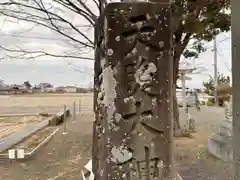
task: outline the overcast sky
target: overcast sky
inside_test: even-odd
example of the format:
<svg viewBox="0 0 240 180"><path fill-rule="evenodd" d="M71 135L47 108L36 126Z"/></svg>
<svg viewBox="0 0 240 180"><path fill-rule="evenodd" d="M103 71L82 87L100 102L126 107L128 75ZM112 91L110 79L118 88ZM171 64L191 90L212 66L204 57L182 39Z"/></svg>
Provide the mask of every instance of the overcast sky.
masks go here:
<svg viewBox="0 0 240 180"><path fill-rule="evenodd" d="M190 62L195 62L195 67L200 69L202 68L207 70L203 71L205 70L200 70L199 69L200 73L192 75L187 75L193 78L192 79L191 81L187 81L187 86L191 88L200 88L202 87L202 83L203 81L207 81L209 79L209 75L213 76L214 74L214 57L213 46L213 42L210 42L205 45L207 49L207 51L201 54L199 58L194 60L195 61L189 60L187 61ZM217 36L217 58L218 72L227 75L231 77L231 34L230 32L228 33L223 33Z"/></svg>
<svg viewBox="0 0 240 180"><path fill-rule="evenodd" d="M85 60L64 59L60 58L44 57L33 59L17 60L13 58L7 58L2 50L0 50L0 56L4 58L0 61L0 79L3 79L7 83L15 83L19 84L24 81L28 80L34 84L37 84L41 82L48 82L54 85L69 85L88 86L93 80L93 61ZM17 22L12 20L8 21L3 17L0 16L0 29L1 45L12 48L19 47L29 50L41 50L56 54L67 53L79 53L78 49L72 41L68 41L63 37L45 28L38 26L34 26L28 23L19 21ZM197 75L192 75L192 80L187 82L187 86L191 88L200 88L203 81L207 80L209 75L213 75L213 42L206 44L208 51L201 54L199 58L195 60L196 67L203 67L207 70ZM218 71L230 76L231 62L231 33L225 33L217 36L218 56ZM93 57L93 52L86 51L79 54L82 56ZM84 21L75 17L69 17L76 21L76 24L84 24ZM87 35L91 38L93 37L93 31L88 29ZM188 62L193 62L189 60Z"/></svg>

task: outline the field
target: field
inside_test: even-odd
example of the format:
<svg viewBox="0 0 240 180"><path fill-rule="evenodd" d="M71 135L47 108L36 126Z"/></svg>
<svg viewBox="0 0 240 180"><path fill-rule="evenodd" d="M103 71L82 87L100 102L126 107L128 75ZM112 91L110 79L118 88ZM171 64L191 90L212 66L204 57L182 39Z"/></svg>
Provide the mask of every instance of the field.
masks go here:
<svg viewBox="0 0 240 180"><path fill-rule="evenodd" d="M71 109L75 100L77 105L78 103L77 110L79 110L79 102L80 98L86 105L88 101L85 101L84 95L83 99L80 94L75 95L69 94L61 94L63 95L55 94L39 94L37 95L32 95L18 96L20 95L12 96L0 96L0 140L14 133L21 131L29 125L42 121L45 118L41 116L36 116L33 114L42 113L56 113L60 111L65 105ZM13 116L9 116L12 114Z"/></svg>
<svg viewBox="0 0 240 180"><path fill-rule="evenodd" d="M77 94L32 94L34 95L14 96L0 96L0 114L17 113L23 113L50 112L57 112L65 105L66 105L71 108L73 106L73 102L76 101L76 104L79 104L79 100L81 99L81 104L84 104L83 109L87 111L92 110L92 95L90 94L83 94L85 95ZM79 108L79 106L76 107Z"/></svg>
<svg viewBox="0 0 240 180"><path fill-rule="evenodd" d="M4 140L2 139L12 134L19 131L23 130L27 125L31 124L35 124L43 120L43 117L37 116L26 116L28 117L22 116L24 117L0 117L0 140Z"/></svg>
<svg viewBox="0 0 240 180"><path fill-rule="evenodd" d="M93 99L92 94L68 94L50 95L45 95L13 96L2 98L1 99L0 109L4 109L10 111L16 111L21 112L23 109L31 111L36 111L40 109L53 110L57 107L61 107L65 104L71 108L74 101L78 102L81 98L81 105L80 109L81 113L77 115L76 121L69 120L66 126L68 134L64 136L62 133L65 127L61 125L61 129L53 140L33 158L31 160L24 162L18 162L10 163L6 161L0 164L0 179L9 180L53 180L79 180L83 166L91 156L92 126L93 115L92 110L92 105ZM194 133L192 139L185 138L175 139L175 155L176 165L179 172L185 180L231 180L231 173L232 169L230 164L221 161L208 154L207 149L207 142L216 128L216 125L223 119L223 109L219 108L212 108L202 107L202 110L199 112L194 109L189 109L196 119L197 133ZM183 125L184 121L181 111L180 110L181 118L181 122Z"/></svg>

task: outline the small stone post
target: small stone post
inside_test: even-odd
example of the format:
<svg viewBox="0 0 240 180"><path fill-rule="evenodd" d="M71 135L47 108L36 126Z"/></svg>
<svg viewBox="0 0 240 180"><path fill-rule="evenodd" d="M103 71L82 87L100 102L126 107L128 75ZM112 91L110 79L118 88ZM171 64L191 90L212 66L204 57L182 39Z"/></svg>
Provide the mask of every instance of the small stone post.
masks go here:
<svg viewBox="0 0 240 180"><path fill-rule="evenodd" d="M172 148L173 118L173 81L172 72L173 68L172 49L171 16L170 3L143 3L112 3L107 5L103 13L100 17L95 30L95 49L94 108L95 121L93 128L93 171L96 180L159 180L168 178L175 179Z"/></svg>
<svg viewBox="0 0 240 180"><path fill-rule="evenodd" d="M73 121L77 120L76 119L76 101L74 101L73 104Z"/></svg>
<svg viewBox="0 0 240 180"><path fill-rule="evenodd" d="M67 134L67 130L66 119L66 112L67 108L65 104L63 108L64 110L64 115L63 113L64 119L63 118L64 123L64 127L62 135L63 133L63 135Z"/></svg>
<svg viewBox="0 0 240 180"><path fill-rule="evenodd" d="M239 72L240 63L239 59L240 55L240 29L239 18L240 10L239 12L240 5L240 1L238 0L231 0L231 17L232 45L232 71L233 99L233 153L234 161L233 165L234 171L234 175L233 173L234 180L239 180L240 178L240 127L240 80L239 76L240 70Z"/></svg>
<svg viewBox="0 0 240 180"><path fill-rule="evenodd" d="M79 99L79 114L81 114L81 99Z"/></svg>
<svg viewBox="0 0 240 180"><path fill-rule="evenodd" d="M224 104L225 108L225 117L221 122L218 129L217 130L211 139L209 139L208 144L208 148L209 152L213 154L215 156L223 160L224 161L232 161L233 159L233 146L232 142L233 138L232 134L233 134L232 118L232 99L230 95L229 103L227 100ZM218 88L217 91L215 92L218 92Z"/></svg>

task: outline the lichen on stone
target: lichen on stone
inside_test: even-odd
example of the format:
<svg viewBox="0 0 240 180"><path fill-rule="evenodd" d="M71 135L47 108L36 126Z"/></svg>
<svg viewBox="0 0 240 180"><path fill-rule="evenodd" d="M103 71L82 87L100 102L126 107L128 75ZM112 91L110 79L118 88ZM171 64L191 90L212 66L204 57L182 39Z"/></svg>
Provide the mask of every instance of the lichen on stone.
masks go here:
<svg viewBox="0 0 240 180"><path fill-rule="evenodd" d="M131 159L133 155L132 154L131 152L126 149L123 145L119 146L120 147L113 146L111 152L111 156L110 158L112 162L117 163L123 163Z"/></svg>
<svg viewBox="0 0 240 180"><path fill-rule="evenodd" d="M143 85L151 83L151 82L153 79L153 75L156 73L157 69L156 65L154 63L150 62L151 63L147 64L147 68L146 65L141 65L139 69L136 72L134 76L137 83L141 86L143 86Z"/></svg>

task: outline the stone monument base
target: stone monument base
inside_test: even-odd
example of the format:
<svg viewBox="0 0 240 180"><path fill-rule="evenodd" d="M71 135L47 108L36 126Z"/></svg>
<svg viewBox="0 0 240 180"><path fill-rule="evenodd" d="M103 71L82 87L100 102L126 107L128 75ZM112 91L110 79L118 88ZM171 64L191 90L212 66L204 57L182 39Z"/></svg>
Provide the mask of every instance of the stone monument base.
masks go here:
<svg viewBox="0 0 240 180"><path fill-rule="evenodd" d="M234 160L233 159L233 151L231 145L227 144L229 143L224 143L216 140L214 139L210 139L208 142L208 151L216 157L226 162Z"/></svg>
<svg viewBox="0 0 240 180"><path fill-rule="evenodd" d="M208 150L211 154L220 159L226 162L228 161L232 161L233 160L233 156L232 139L232 130L230 124L230 122L228 123L225 121L220 127L218 132L208 141Z"/></svg>
<svg viewBox="0 0 240 180"><path fill-rule="evenodd" d="M230 97L229 101L227 101L224 103L225 107L225 113L224 111L225 118L221 123L217 131L213 137L208 141L208 150L211 154L220 159L224 161L232 161L233 159L232 137L233 133L232 132L232 98L233 97L229 96ZM219 93L224 91L229 93L230 95L230 91L228 91L232 88L228 85L223 85L219 87L218 86L217 92Z"/></svg>

